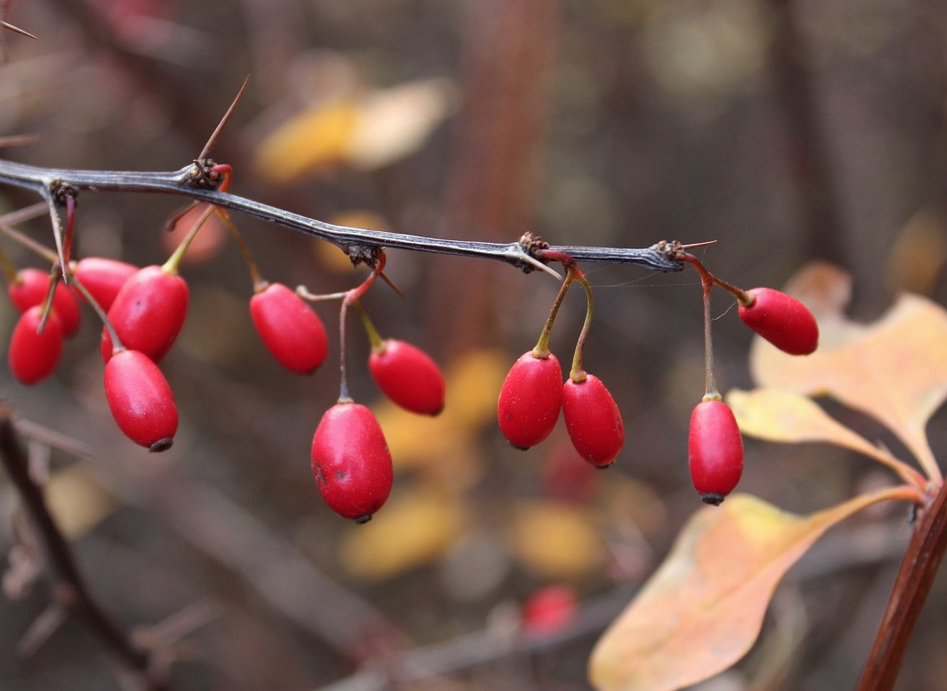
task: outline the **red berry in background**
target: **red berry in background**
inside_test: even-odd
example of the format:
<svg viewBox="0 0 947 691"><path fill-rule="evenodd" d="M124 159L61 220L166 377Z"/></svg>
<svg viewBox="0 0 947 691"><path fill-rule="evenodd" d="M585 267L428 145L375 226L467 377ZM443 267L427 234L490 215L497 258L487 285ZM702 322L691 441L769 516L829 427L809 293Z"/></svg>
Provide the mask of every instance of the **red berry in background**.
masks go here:
<svg viewBox="0 0 947 691"><path fill-rule="evenodd" d="M182 277L168 273L159 266L153 265L139 270L124 283L108 312L108 316L124 348L142 353L157 363L161 360L171 347L183 326L188 308L188 286ZM103 329L101 349L103 360L107 362L112 355L113 345L107 329Z"/></svg>
<svg viewBox="0 0 947 691"><path fill-rule="evenodd" d="M569 441L563 439L555 444L543 457L540 472L540 487L544 497L576 505L587 505L594 497L602 477L595 467L583 459Z"/></svg>
<svg viewBox="0 0 947 691"><path fill-rule="evenodd" d="M588 373L583 381L568 379L562 387L562 403L563 415L567 430L574 447L584 459L598 467L607 467L616 459L624 443L624 427L618 407L610 393L598 377Z"/></svg>
<svg viewBox="0 0 947 691"><path fill-rule="evenodd" d="M91 295L103 310L108 311L111 307L118 293L126 281L140 269L136 266L126 262L106 258L90 257L79 260L73 267L72 273L77 280Z"/></svg>
<svg viewBox="0 0 947 691"><path fill-rule="evenodd" d="M27 309L20 317L10 339L8 361L12 373L17 380L24 384L34 384L49 376L56 368L62 351L63 331L59 318L53 312L49 315L41 334L39 330L43 311L42 305L36 305Z"/></svg>
<svg viewBox="0 0 947 691"><path fill-rule="evenodd" d="M15 280L8 285L8 294L12 303L21 313L36 305L42 305L45 301L49 286L49 272L34 268L26 268L19 271ZM60 320L63 337L70 337L78 331L81 315L78 303L75 297L63 283L59 281L54 292L52 310Z"/></svg>
<svg viewBox="0 0 947 691"><path fill-rule="evenodd" d="M769 288L762 287L746 291L755 299L750 306L740 305L738 311L743 322L759 335L781 350L793 355L808 355L815 351L818 345L819 335L818 325L813 315L801 302L785 293Z"/></svg>
<svg viewBox="0 0 947 691"><path fill-rule="evenodd" d="M406 342L393 339L385 339L379 349L374 349L369 358L369 370L377 386L390 399L399 406L411 412L433 416L439 414L444 407L445 387L444 378L438 366L425 352Z"/></svg>
<svg viewBox="0 0 947 691"><path fill-rule="evenodd" d="M312 372L324 362L328 351L328 339L323 325L317 314L293 291L285 285L273 283L250 299L250 310L252 321L265 346L283 367L298 374L307 374Z"/></svg>
<svg viewBox="0 0 947 691"><path fill-rule="evenodd" d="M539 443L548 437L554 428L560 413L562 397L562 371L558 360L552 353L542 359L530 351L525 353L516 361L503 382L498 401L498 422L502 432L512 446L522 449L527 449Z"/></svg>
<svg viewBox="0 0 947 691"><path fill-rule="evenodd" d="M578 606L576 595L571 588L563 585L548 585L534 592L524 603L521 609L520 618L524 632L534 636L547 636L565 630L575 618Z"/></svg>
<svg viewBox="0 0 947 691"><path fill-rule="evenodd" d="M689 430L689 464L692 481L696 490L700 493L704 502L717 505L735 488L742 474L744 455L743 442L735 416L727 404L719 400L706 400L697 404L692 413Z"/></svg>
<svg viewBox="0 0 947 691"><path fill-rule="evenodd" d="M126 349L115 353L105 365L104 384L106 399L113 417L121 431L134 442L155 452L170 449L178 424L178 413L172 392L167 381L155 363L148 357L140 352Z"/></svg>
<svg viewBox="0 0 947 691"><path fill-rule="evenodd" d="M311 452L312 469L322 496L331 509L341 516L363 524L387 501L393 483L393 471L391 455L381 428L372 412L365 406L351 402L343 402L335 405L324 414L317 427L313 440Z"/></svg>

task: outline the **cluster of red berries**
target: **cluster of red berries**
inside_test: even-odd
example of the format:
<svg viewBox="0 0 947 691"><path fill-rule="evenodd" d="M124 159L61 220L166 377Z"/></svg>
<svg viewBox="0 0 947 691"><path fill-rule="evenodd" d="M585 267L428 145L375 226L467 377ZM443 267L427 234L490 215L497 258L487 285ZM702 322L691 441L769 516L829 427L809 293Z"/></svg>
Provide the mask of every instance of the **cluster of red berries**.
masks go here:
<svg viewBox="0 0 947 691"><path fill-rule="evenodd" d="M508 441L517 448L526 449L540 443L552 433L561 411L572 443L582 457L597 468L607 467L615 461L624 443L624 427L616 402L600 379L582 370L581 351L591 318L592 308L591 288L570 257L541 249L536 253L540 258L561 261L568 273L536 347L519 358L506 376L499 395L497 414L500 429ZM719 505L738 483L743 471L744 452L741 434L734 414L717 391L714 380L709 295L714 286L722 287L736 296L740 318L747 326L785 352L795 355L808 355L818 346L819 331L815 318L801 302L782 292L767 287L744 291L715 277L692 255L676 242L672 253L675 259L689 263L699 271L704 292L706 371L705 395L693 410L690 422L688 447L689 469L694 487L706 503ZM586 289L588 306L585 326L578 342L570 376L563 385L560 362L548 349L549 333L565 292L572 281L579 281Z"/></svg>
<svg viewBox="0 0 947 691"><path fill-rule="evenodd" d="M737 299L739 317L749 328L781 350L792 355L809 355L817 349L819 337L818 325L813 315L801 302L785 293L769 288L762 287L744 291L714 276L692 255L680 249L676 257L693 265L700 272L704 295L704 316L706 363L706 382L705 395L692 411L689 428L688 450L689 466L692 482L704 502L718 506L737 485L743 472L744 450L740 430L733 412L717 391L714 379L709 300L713 286L723 287Z"/></svg>
<svg viewBox="0 0 947 691"><path fill-rule="evenodd" d="M552 433L561 412L572 444L582 458L599 468L608 467L616 460L623 446L625 434L621 414L611 394L599 378L584 371L582 364L582 349L590 326L593 307L592 293L588 282L569 256L542 250L543 258L559 260L568 271L536 347L519 358L508 373L501 388L497 409L498 423L503 434L514 447L527 449L543 441ZM567 288L576 280L586 289L587 303L586 321L578 340L570 374L564 383L559 360L548 349L549 334Z"/></svg>
<svg viewBox="0 0 947 691"><path fill-rule="evenodd" d="M121 261L93 257L70 263L66 273L70 284L62 282L57 264L51 273L28 267L15 273L8 287L8 297L21 314L10 341L8 360L12 374L23 384L35 384L52 374L59 362L64 339L75 335L80 325L80 299L89 302L107 319L102 339L105 396L117 426L132 440L154 451L170 448L178 423L177 409L169 385L157 366L181 329L187 310L187 286L181 278L163 267L153 266L142 268ZM120 334L114 346L112 333Z"/></svg>

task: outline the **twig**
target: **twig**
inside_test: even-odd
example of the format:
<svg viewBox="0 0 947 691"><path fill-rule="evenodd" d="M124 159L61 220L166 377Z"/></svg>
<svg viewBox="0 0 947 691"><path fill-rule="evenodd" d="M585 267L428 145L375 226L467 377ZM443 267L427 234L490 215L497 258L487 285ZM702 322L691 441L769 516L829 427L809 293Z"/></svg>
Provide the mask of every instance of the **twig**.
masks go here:
<svg viewBox="0 0 947 691"><path fill-rule="evenodd" d="M30 476L27 456L20 443L14 427L12 408L7 404L0 403L0 461L18 492L30 517L33 521L42 537L49 562L56 578L62 604L85 618L96 632L123 662L147 679L149 691L157 691L165 688L163 682L149 678L151 656L148 651L138 647L110 616L94 600L76 563L69 545L49 511L41 488Z"/></svg>
<svg viewBox="0 0 947 691"><path fill-rule="evenodd" d="M188 183L195 169L193 164L174 172L103 171L45 168L0 159L0 183L31 190L44 197L52 187L67 184L77 191L172 194L211 203L226 209L240 212L333 243L344 249L363 246L465 256L503 261L524 269L538 268L536 261L519 242L501 243L455 240L334 225L229 193L198 188ZM573 246L550 246L551 250L567 253L577 260L635 264L650 270L669 272L682 270L682 264L659 250L667 243L658 243L650 248L616 248Z"/></svg>

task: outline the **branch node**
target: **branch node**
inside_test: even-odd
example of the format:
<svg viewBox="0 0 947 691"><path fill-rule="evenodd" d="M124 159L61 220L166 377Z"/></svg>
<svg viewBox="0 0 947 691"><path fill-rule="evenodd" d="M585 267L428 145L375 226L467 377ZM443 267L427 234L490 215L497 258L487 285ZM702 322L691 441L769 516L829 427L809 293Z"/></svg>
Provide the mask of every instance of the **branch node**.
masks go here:
<svg viewBox="0 0 947 691"><path fill-rule="evenodd" d="M71 184L61 179L55 179L48 184L50 197L55 204L60 207L64 207L68 204L67 199L71 198L75 204L78 196L78 189Z"/></svg>
<svg viewBox="0 0 947 691"><path fill-rule="evenodd" d="M354 266L358 266L364 263L370 267L375 267L383 250L380 246L375 245L353 244L342 248L346 253Z"/></svg>
<svg viewBox="0 0 947 691"><path fill-rule="evenodd" d="M207 157L193 160L193 166L186 175L185 184L190 187L198 189L213 190L217 190L227 177L221 171L217 169L217 163L212 159Z"/></svg>

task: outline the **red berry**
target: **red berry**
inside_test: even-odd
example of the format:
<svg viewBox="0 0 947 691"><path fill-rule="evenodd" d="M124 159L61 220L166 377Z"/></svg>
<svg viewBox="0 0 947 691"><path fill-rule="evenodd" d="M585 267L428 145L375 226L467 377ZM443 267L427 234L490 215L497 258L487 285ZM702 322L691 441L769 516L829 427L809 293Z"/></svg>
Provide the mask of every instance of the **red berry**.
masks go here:
<svg viewBox="0 0 947 691"><path fill-rule="evenodd" d="M156 452L170 448L178 425L178 413L172 392L165 378L155 363L148 357L140 352L131 350L121 350L113 355L106 364L104 372L105 395L114 420L125 435L138 444Z"/></svg>
<svg viewBox="0 0 947 691"><path fill-rule="evenodd" d="M72 273L77 280L91 295L103 310L108 311L111 307L118 293L126 281L139 270L136 266L126 262L106 258L90 257L79 260L74 266Z"/></svg>
<svg viewBox="0 0 947 691"><path fill-rule="evenodd" d="M742 473L744 454L742 439L735 416L727 404L719 400L707 400L697 404L692 413L689 431L689 464L692 481L696 490L700 493L704 502L717 505L736 487Z"/></svg>
<svg viewBox="0 0 947 691"><path fill-rule="evenodd" d="M343 402L335 405L324 414L314 434L311 452L312 469L322 496L331 509L343 517L353 519L358 523L366 522L386 502L393 483L393 471L391 455L381 428L372 412L365 406L350 402Z"/></svg>
<svg viewBox="0 0 947 691"><path fill-rule="evenodd" d="M420 414L437 415L444 407L445 385L444 378L437 364L424 352L411 344L396 339L386 339L379 350L373 350L369 358L369 369L374 380L383 393L395 403L406 410Z"/></svg>
<svg viewBox="0 0 947 691"><path fill-rule="evenodd" d="M498 401L498 420L500 428L506 438L515 448L526 449L539 443L550 435L559 417L562 399L562 374L558 359L551 354L544 358L538 357L531 351L525 353L516 361L503 382Z"/></svg>
<svg viewBox="0 0 947 691"><path fill-rule="evenodd" d="M27 309L20 317L11 337L8 355L9 366L14 377L24 384L34 384L48 376L56 369L62 351L63 331L60 320L54 312L50 314L41 333L39 331L43 310L42 305L36 305Z"/></svg>
<svg viewBox="0 0 947 691"><path fill-rule="evenodd" d="M285 285L273 283L250 299L251 318L265 346L283 367L298 374L307 374L312 372L324 362L328 351L328 340L323 324L315 312L293 291Z"/></svg>
<svg viewBox="0 0 947 691"><path fill-rule="evenodd" d="M108 317L116 331L124 348L142 353L157 363L163 358L173 344L183 325L188 310L188 288L184 279L177 275L170 275L158 265L141 268L125 282L108 312ZM108 361L112 354L113 346L107 329L103 329L101 352L104 361Z"/></svg>
<svg viewBox="0 0 947 691"><path fill-rule="evenodd" d="M583 381L576 381L570 378L563 384L562 397L563 415L568 433L575 448L584 459L598 467L606 467L615 461L623 445L624 439L624 427L619 410L613 398L600 379L588 373Z"/></svg>
<svg viewBox="0 0 947 691"><path fill-rule="evenodd" d="M743 322L758 334L778 348L792 355L808 355L816 350L819 338L818 325L813 315L801 302L785 293L769 288L762 287L752 289L748 292L755 300L748 306L740 305L738 311Z"/></svg>
<svg viewBox="0 0 947 691"><path fill-rule="evenodd" d="M535 636L548 636L564 630L575 618L578 606L576 595L572 589L563 585L548 585L534 592L522 606L520 616L524 631Z"/></svg>
<svg viewBox="0 0 947 691"><path fill-rule="evenodd" d="M8 285L8 293L12 303L22 313L34 306L44 304L49 286L49 273L35 268L26 268L19 271L15 280ZM63 337L72 337L78 330L81 316L79 306L75 297L60 280L54 292L52 309L61 322L62 332Z"/></svg>

